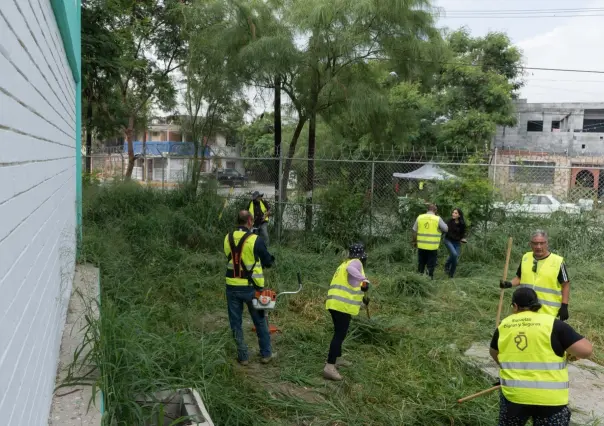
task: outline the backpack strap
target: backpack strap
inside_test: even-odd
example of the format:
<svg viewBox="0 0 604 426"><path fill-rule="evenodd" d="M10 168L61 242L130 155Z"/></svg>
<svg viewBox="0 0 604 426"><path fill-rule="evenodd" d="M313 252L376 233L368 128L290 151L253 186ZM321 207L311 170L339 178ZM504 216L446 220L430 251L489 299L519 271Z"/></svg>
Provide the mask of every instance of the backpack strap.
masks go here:
<svg viewBox="0 0 604 426"><path fill-rule="evenodd" d="M254 235L248 231L242 236L237 245L235 245L234 238L234 232L229 233L228 240L231 252L228 257L229 261L233 260L233 268L234 278L247 278L249 281L251 278L251 273L255 264L252 266L252 270L248 271L242 261L242 252L244 245L248 238Z"/></svg>

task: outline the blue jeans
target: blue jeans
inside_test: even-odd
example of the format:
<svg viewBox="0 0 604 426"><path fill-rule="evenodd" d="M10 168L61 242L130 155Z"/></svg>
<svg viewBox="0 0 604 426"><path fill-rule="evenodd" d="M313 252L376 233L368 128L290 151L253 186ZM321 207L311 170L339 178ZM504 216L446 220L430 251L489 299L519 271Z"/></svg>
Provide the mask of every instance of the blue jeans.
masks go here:
<svg viewBox="0 0 604 426"><path fill-rule="evenodd" d="M454 241L444 238L444 243L446 247L450 254L445 264L445 269L448 273L450 277L454 276L458 262L458 259L461 253L461 241Z"/></svg>
<svg viewBox="0 0 604 426"><path fill-rule="evenodd" d="M249 358L248 348L244 340L244 336L242 326L242 318L244 305L246 305L254 323L259 342L260 354L263 358L271 356L271 341L265 311L253 309L252 302L255 292L254 286L234 286L226 285L226 294L230 327L237 345L238 361L247 361Z"/></svg>

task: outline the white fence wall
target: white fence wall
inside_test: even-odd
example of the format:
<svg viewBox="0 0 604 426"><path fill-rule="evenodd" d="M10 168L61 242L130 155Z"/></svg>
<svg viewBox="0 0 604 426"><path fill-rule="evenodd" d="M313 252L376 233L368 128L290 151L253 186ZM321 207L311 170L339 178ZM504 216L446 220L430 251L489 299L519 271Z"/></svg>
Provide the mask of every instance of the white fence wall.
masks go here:
<svg viewBox="0 0 604 426"><path fill-rule="evenodd" d="M66 307L72 284L75 259L76 224L75 95L76 88L49 0L1 0L0 5L0 350L0 418L5 425L46 425L54 386L62 328L65 322Z"/></svg>

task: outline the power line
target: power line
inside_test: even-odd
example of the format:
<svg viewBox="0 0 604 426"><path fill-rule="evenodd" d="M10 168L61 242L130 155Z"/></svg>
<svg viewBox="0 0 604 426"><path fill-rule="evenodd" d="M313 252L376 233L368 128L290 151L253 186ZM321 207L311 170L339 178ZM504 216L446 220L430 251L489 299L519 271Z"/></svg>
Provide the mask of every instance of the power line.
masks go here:
<svg viewBox="0 0 604 426"><path fill-rule="evenodd" d="M579 80L557 79L546 79L530 77L529 75L529 77L525 77L526 80L534 81L538 81L559 82L563 82L582 83L604 83L604 80Z"/></svg>
<svg viewBox="0 0 604 426"><path fill-rule="evenodd" d="M604 8L578 8L566 9L556 8L555 10L549 9L512 9L474 10L444 9L448 12L464 14L500 14L514 14L537 13L555 13L553 12L567 13L574 12L572 13L593 12L600 12L604 11Z"/></svg>
<svg viewBox="0 0 604 426"><path fill-rule="evenodd" d="M454 15L450 16L445 14L444 18L457 19L473 19L477 18L482 19L522 19L553 18L567 18L590 17L597 17L604 16L604 14L586 14L582 15L578 14L571 15L568 14L564 15L534 15L518 16L496 15Z"/></svg>
<svg viewBox="0 0 604 426"><path fill-rule="evenodd" d="M558 72L566 72L583 73L604 74L604 71L594 70L565 69L557 68L533 67L519 66L520 69L527 70L547 71ZM460 66L481 67L481 64L461 63L444 62L419 59L407 59L407 61L411 61L444 65Z"/></svg>

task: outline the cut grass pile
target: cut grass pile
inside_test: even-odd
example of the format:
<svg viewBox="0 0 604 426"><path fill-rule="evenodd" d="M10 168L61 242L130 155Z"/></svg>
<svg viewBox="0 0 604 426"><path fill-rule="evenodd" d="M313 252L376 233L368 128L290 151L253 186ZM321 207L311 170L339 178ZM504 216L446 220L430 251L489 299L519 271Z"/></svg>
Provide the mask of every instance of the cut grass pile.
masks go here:
<svg viewBox="0 0 604 426"><path fill-rule="evenodd" d="M586 223L509 223L472 236L462 255L458 278L447 280L441 270L446 254L441 252L437 279L432 282L414 273L415 264L407 233L394 229L391 241L374 241L369 247L368 275L376 285L371 292L371 320L362 312L354 321L344 347L346 358L354 362L354 368L341 369L346 381L335 383L320 378L333 328L323 305L330 280L342 257L335 246L319 235L291 234L281 244L270 247L277 260L276 267L266 271L268 285L280 291L296 289L296 272L303 274L304 290L299 295L285 296L269 319L283 331L273 337L273 346L279 357L269 366L260 365L256 357L248 368L238 366L226 314L222 241L236 215L237 203L229 205L219 221L222 199L206 194L192 200L179 190L162 193L130 184L104 188L88 188L85 195L83 260L100 266L102 290L101 321L93 325L98 335L93 357L100 370L99 384L105 393L106 425L143 425L153 410L140 408L133 396L171 388L194 387L200 391L216 425L496 425L498 400L495 394L458 406L456 399L489 387L491 381L464 363L462 354L473 342L490 340L494 327L507 235L514 235L515 242L510 275L516 270L531 230L539 225L551 231L551 249L566 255L572 282L570 323L594 342L597 351L604 346L604 312L599 304L604 300L603 231L586 230ZM245 332L252 353L256 352L257 342L246 313ZM604 363L598 351L595 361ZM506 306L512 296L506 293Z"/></svg>

